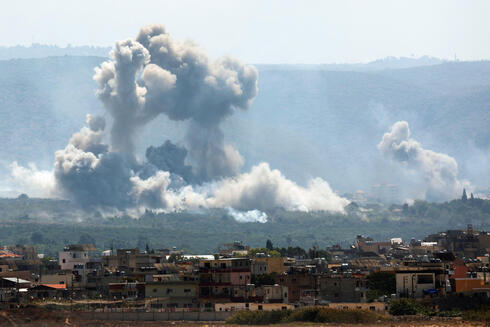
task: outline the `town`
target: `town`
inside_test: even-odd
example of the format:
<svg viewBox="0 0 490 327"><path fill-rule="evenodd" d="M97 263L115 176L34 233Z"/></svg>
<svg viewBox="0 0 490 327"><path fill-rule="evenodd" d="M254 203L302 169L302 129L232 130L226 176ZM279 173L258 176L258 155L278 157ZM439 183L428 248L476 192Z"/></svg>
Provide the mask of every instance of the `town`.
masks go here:
<svg viewBox="0 0 490 327"><path fill-rule="evenodd" d="M449 230L427 236L422 240L394 238L384 241L375 241L369 237L358 235L347 249L338 245L320 249L315 247L305 250L299 247L275 248L271 241L267 240L264 248L251 248L239 241L221 245L219 253L197 255L184 253L176 249L110 249L100 252L91 244L70 244L60 250L58 258L47 258L37 252L33 246L4 246L0 251L0 304L4 309L21 308L31 304L62 305L71 309L96 312L164 312L173 313L212 312L226 318L234 312L244 310L255 311L290 310L303 307L321 306L339 309L364 309L381 314L394 313L389 307L394 300L406 298L423 300L442 310L463 304L485 303L490 296L489 271L490 232L476 231L469 224L465 230Z"/></svg>

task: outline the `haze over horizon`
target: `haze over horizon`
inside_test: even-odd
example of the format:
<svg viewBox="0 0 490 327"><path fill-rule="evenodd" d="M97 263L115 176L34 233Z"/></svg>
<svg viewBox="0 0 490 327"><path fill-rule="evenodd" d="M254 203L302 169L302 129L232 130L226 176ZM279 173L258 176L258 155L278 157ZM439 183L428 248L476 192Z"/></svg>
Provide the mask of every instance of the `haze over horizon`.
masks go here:
<svg viewBox="0 0 490 327"><path fill-rule="evenodd" d="M5 3L0 18L0 45L5 46L40 44L113 46L114 40L130 38L139 27L152 22L165 24L177 39L191 39L209 52L212 57L232 55L247 63L262 64L278 63L287 64L354 63L367 62L386 57L417 57L425 55L442 59L477 60L490 59L490 47L487 41L487 33L490 28L486 13L490 12L490 3L486 1L461 2L457 1L413 1L404 3L387 1L344 1L340 3L328 3L320 1L309 2L307 7L302 2L284 1L269 1L265 3L256 1L232 2L219 0L202 2L196 1L142 1L137 4L130 1L120 1L116 7L109 1L86 1L82 3L65 3L50 0L41 2L21 1Z"/></svg>

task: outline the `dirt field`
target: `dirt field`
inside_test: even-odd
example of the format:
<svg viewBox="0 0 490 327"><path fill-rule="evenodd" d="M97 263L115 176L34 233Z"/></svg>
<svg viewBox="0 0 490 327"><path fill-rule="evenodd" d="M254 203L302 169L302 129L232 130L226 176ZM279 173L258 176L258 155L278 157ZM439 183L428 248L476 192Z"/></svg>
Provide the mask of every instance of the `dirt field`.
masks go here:
<svg viewBox="0 0 490 327"><path fill-rule="evenodd" d="M83 321L78 317L76 312L58 311L60 312L47 311L36 309L28 309L20 311L0 311L0 327L20 326L45 327L71 326L75 327L94 327L98 326L109 327L123 327L140 326L149 327L164 326L207 327L237 327L241 325L226 325L223 323L218 323L214 322L210 323L203 322L199 323L187 322L142 322L120 321L96 321L98 320ZM357 325L349 324L320 324L304 323L300 324L296 323L275 325L269 325L276 327L309 326L320 327L324 326L365 327L378 327L382 326L405 327L413 326L416 327L429 326L433 327L446 326L488 326L484 323L474 322L466 322L455 320L429 320L427 321L415 321L385 322L377 324L362 324Z"/></svg>

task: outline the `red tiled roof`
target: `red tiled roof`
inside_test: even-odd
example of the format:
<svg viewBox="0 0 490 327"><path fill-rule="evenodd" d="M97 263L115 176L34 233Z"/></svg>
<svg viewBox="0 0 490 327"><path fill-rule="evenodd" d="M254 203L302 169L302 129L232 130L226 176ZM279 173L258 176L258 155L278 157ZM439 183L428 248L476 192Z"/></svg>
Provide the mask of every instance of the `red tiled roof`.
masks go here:
<svg viewBox="0 0 490 327"><path fill-rule="evenodd" d="M43 286L50 287L48 288L62 289L66 289L66 285L64 284L40 284Z"/></svg>
<svg viewBox="0 0 490 327"><path fill-rule="evenodd" d="M0 253L0 258L19 258L23 256L12 253L8 252L3 252L5 253Z"/></svg>

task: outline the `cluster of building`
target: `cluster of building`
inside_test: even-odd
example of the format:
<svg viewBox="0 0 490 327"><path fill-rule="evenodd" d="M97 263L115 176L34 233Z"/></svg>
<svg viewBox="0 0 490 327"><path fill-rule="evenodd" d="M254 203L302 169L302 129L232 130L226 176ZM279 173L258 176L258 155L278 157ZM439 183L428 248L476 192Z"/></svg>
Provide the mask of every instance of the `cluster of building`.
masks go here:
<svg viewBox="0 0 490 327"><path fill-rule="evenodd" d="M68 245L60 252L57 260L41 260L32 246L4 247L0 252L0 303L7 304L52 300L93 299L115 306L123 304L154 310L178 311L284 310L302 306L323 305L338 308L360 308L384 312L387 308L387 298L408 297L412 298L441 297L454 292L490 296L487 273L490 248L490 233L474 231L469 225L466 230L449 231L432 235L423 240L411 240L407 243L397 237L385 242L376 242L367 237L357 236L349 248L334 246L327 248L328 258L280 257L254 252L253 256L249 255L249 248L238 242L229 245L218 254L208 255L186 255L176 250L141 251L137 249L106 250L99 254L91 244ZM383 271L393 282L393 292L379 297L369 276ZM377 294L374 299L370 294Z"/></svg>

